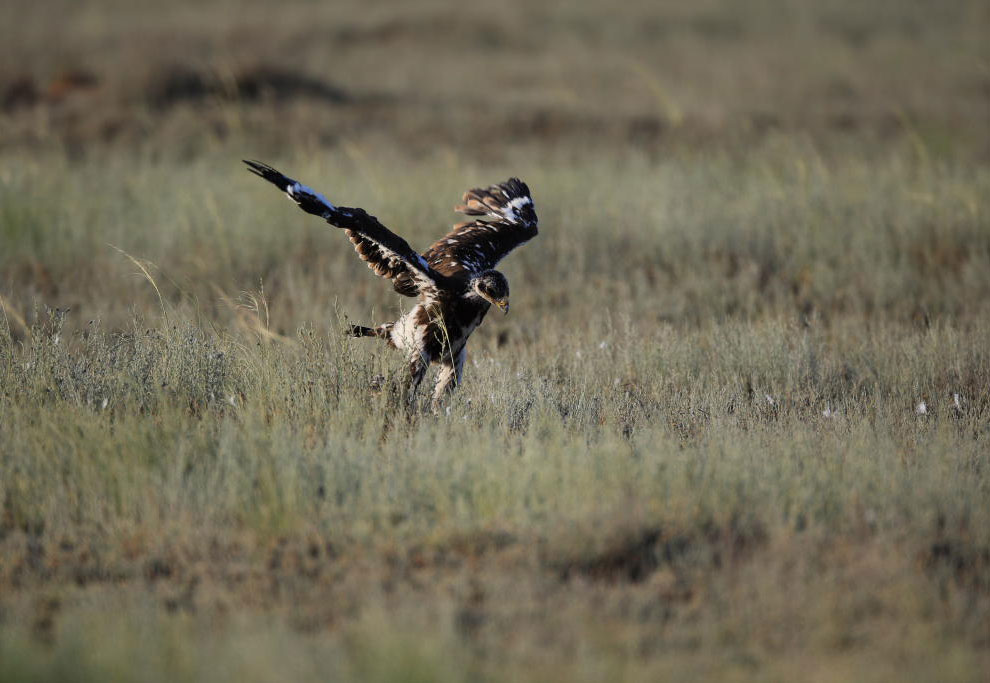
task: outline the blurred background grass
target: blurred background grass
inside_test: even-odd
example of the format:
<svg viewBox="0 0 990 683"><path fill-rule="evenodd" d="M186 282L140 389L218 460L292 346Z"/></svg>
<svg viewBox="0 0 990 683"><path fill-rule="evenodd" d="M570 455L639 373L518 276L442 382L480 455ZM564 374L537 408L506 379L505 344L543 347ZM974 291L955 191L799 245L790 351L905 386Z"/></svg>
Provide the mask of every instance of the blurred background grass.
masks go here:
<svg viewBox="0 0 990 683"><path fill-rule="evenodd" d="M990 668L990 495L986 442L990 427L990 47L990 9L977 1L624 3L275 3L9 2L0 5L0 680L319 680L653 680L669 677L793 680L980 680ZM267 160L343 204L365 207L421 248L456 220L450 208L466 188L519 175L534 189L542 234L501 265L512 282L513 314L487 321L473 338L464 383L443 415L393 419L399 359L374 345L342 339L341 325L392 320L402 302L357 259L341 235L299 212L240 168L241 157Z"/></svg>

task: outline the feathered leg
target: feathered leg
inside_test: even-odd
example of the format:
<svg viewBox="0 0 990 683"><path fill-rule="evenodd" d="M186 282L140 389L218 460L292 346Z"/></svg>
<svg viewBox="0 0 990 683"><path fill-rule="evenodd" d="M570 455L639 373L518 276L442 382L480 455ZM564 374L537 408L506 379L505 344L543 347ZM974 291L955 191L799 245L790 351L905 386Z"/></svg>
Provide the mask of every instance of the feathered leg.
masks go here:
<svg viewBox="0 0 990 683"><path fill-rule="evenodd" d="M428 360L422 358L418 358L411 361L409 365L409 373L403 385L403 394L406 400L408 407L412 407L415 403L416 394L420 385L426 374L429 364Z"/></svg>
<svg viewBox="0 0 990 683"><path fill-rule="evenodd" d="M439 364L441 365L436 381L431 404L434 412L438 412L445 397L452 392L461 381L466 355L466 346L462 348L451 364L451 359L447 358Z"/></svg>

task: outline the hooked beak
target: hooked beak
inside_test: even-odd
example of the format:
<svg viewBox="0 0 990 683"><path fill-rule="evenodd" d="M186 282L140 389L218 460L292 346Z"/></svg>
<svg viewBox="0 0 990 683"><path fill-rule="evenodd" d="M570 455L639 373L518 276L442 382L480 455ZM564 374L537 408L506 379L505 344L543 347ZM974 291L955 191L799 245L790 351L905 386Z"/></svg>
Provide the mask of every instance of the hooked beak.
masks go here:
<svg viewBox="0 0 990 683"><path fill-rule="evenodd" d="M504 299L496 302L496 304L505 315L509 312L509 304L508 299Z"/></svg>

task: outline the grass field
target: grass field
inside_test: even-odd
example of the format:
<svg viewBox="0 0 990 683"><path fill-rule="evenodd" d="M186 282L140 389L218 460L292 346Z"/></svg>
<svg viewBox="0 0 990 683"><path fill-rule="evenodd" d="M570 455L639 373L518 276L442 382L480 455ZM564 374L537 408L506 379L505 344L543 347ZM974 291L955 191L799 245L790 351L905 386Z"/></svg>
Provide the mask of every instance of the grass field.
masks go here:
<svg viewBox="0 0 990 683"><path fill-rule="evenodd" d="M653 681L658 680L981 681L990 669L990 328L990 13L982 2L630 3L619 13L605 3L513 3L474 9L447 4L44 2L0 7L0 651L0 681L87 680ZM240 158L262 158L346 205L365 207L416 246L425 247L457 219L450 209L466 188L520 175L534 190L541 235L500 264L512 285L512 313L489 317L471 340L464 382L439 414L397 408L402 359L369 341L344 338L345 324L389 321L406 304L356 258L346 239L243 170Z"/></svg>

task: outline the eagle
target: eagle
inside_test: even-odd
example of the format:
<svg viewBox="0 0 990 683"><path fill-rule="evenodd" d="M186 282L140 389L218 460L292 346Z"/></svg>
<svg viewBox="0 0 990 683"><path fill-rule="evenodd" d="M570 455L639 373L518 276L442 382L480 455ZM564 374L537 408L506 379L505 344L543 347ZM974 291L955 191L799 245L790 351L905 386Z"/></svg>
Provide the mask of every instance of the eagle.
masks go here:
<svg viewBox="0 0 990 683"><path fill-rule="evenodd" d="M476 219L455 225L451 231L421 254L363 209L336 206L324 196L266 164L245 160L249 170L284 191L301 209L343 229L357 253L377 275L391 280L396 293L417 299L417 303L397 320L373 327L351 326L347 332L353 337L375 337L405 354L410 369L402 388L409 403L414 402L418 388L431 364L440 365L432 398L434 408L460 383L466 357L466 342L493 304L506 314L509 309L509 285L505 276L493 268L510 252L538 234L538 219L528 186L516 177L489 187L468 190L454 210L469 216L482 216L491 220Z"/></svg>

